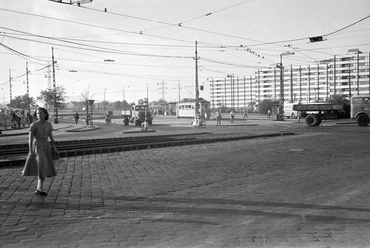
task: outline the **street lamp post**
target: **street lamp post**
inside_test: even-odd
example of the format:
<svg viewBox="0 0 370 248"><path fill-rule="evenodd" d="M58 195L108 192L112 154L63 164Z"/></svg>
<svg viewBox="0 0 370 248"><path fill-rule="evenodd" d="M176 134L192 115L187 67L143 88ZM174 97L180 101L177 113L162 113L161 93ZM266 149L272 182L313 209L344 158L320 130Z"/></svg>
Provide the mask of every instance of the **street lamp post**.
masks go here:
<svg viewBox="0 0 370 248"><path fill-rule="evenodd" d="M288 52L284 53L281 53L280 56L280 65L279 63L280 71L280 96L279 109L278 118L279 120L283 120L284 98L284 81L283 83L284 78L283 75L284 71L282 59L283 56L293 55L296 53L292 52Z"/></svg>
<svg viewBox="0 0 370 248"><path fill-rule="evenodd" d="M105 100L106 102L105 94L107 89L105 87L104 90L104 103L103 108L105 112Z"/></svg>
<svg viewBox="0 0 370 248"><path fill-rule="evenodd" d="M93 104L95 100L88 100L89 104L90 102L91 108L90 123L91 127L93 124Z"/></svg>

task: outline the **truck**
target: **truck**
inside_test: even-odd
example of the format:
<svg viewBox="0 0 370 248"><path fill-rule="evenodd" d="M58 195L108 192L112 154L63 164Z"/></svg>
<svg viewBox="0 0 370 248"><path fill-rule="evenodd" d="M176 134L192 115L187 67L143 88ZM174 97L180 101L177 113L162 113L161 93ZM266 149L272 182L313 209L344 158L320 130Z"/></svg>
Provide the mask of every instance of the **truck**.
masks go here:
<svg viewBox="0 0 370 248"><path fill-rule="evenodd" d="M135 124L135 126L139 126L146 121L148 125L152 125L153 121L153 117L152 113L149 109L149 105L147 104L138 104L136 105L132 105L130 109L122 110L121 114L123 118L123 121L124 125L129 125L129 122Z"/></svg>
<svg viewBox="0 0 370 248"><path fill-rule="evenodd" d="M370 95L357 95L350 98L350 104L342 104L320 103L302 103L293 105L293 110L298 111L299 115L305 119L307 125L311 127L318 126L321 124L322 120L329 120L347 118L355 119L359 126L367 126L370 122Z"/></svg>

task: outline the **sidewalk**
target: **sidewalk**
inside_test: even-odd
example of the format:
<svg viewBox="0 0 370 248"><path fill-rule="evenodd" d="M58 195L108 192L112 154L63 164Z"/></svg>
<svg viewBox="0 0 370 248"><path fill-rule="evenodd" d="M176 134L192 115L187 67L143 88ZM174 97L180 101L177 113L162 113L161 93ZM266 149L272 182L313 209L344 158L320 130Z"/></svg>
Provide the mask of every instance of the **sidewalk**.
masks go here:
<svg viewBox="0 0 370 248"><path fill-rule="evenodd" d="M367 194L370 190L369 174L368 129L352 129L357 131L345 132L349 127L338 127L329 133L311 133L267 139L246 140L197 145L80 156L60 159L57 163L57 177L46 179L45 188L49 195L45 198L40 198L33 193L37 183L34 178L20 176L21 167L2 169L0 175L0 247L179 247L360 247L370 247L370 199ZM332 146L342 140L347 140L346 146ZM348 147L357 147L356 151L348 153Z"/></svg>

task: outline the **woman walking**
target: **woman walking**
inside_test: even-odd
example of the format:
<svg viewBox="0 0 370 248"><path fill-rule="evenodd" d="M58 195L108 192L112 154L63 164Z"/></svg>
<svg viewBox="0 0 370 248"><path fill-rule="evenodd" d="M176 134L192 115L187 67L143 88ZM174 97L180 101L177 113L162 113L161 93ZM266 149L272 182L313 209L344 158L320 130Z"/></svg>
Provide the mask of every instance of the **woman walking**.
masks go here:
<svg viewBox="0 0 370 248"><path fill-rule="evenodd" d="M30 127L29 132L29 152L22 174L24 176L36 176L38 179L37 187L35 193L35 194L39 196L46 197L48 193L44 192L43 185L45 178L53 177L56 176L56 172L53 160L52 153L52 148L54 153L58 153L55 147L54 141L52 133L53 128L50 122L48 122L49 114L45 108L38 108L36 111L37 121L33 122Z"/></svg>

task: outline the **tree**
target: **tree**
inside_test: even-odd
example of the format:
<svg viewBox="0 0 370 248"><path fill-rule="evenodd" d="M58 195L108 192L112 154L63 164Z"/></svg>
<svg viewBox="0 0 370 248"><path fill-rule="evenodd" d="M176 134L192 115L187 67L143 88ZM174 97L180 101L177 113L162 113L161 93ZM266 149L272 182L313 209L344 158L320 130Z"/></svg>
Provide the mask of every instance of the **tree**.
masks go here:
<svg viewBox="0 0 370 248"><path fill-rule="evenodd" d="M101 101L101 105L103 106L103 110L107 110L106 109L109 104L109 102L107 101Z"/></svg>
<svg viewBox="0 0 370 248"><path fill-rule="evenodd" d="M123 109L130 109L130 106L133 104L129 104L125 99L122 103Z"/></svg>
<svg viewBox="0 0 370 248"><path fill-rule="evenodd" d="M165 104L168 102L164 99L162 98L158 100L157 103L160 104Z"/></svg>
<svg viewBox="0 0 370 248"><path fill-rule="evenodd" d="M350 101L342 96L343 95L334 94L336 95L332 95L330 98L329 103L336 104L340 104L349 105L350 103Z"/></svg>
<svg viewBox="0 0 370 248"><path fill-rule="evenodd" d="M65 102L66 97L65 94L65 90L63 86L59 86L54 89L47 89L40 92L40 96L37 97L37 100L42 102L46 105L54 105L54 101L56 103L61 103Z"/></svg>
<svg viewBox="0 0 370 248"><path fill-rule="evenodd" d="M88 103L88 100L92 99L94 95L91 91L90 86L90 84L87 89L83 89L85 90L81 93L80 97L81 101L86 102L84 103Z"/></svg>
<svg viewBox="0 0 370 248"><path fill-rule="evenodd" d="M29 97L29 94L26 94L22 96L18 96L13 99L12 99L11 103L6 106L11 107L19 109L23 109L23 110L31 108L29 107L35 105L35 99L31 97Z"/></svg>
<svg viewBox="0 0 370 248"><path fill-rule="evenodd" d="M258 106L259 109L259 113L267 114L268 110L270 110L271 111L274 104L275 104L275 105L279 103L279 101L273 101L269 99L264 99L266 100L261 101Z"/></svg>
<svg viewBox="0 0 370 248"><path fill-rule="evenodd" d="M120 101L115 101L113 104L114 109L116 110L120 110L122 107L122 102Z"/></svg>
<svg viewBox="0 0 370 248"><path fill-rule="evenodd" d="M80 98L86 105L86 117L88 117L89 113L89 105L88 107L89 103L88 100L93 98L94 94L91 92L90 85L88 87L83 90L85 91L81 93Z"/></svg>

